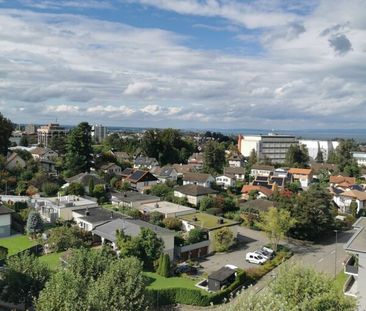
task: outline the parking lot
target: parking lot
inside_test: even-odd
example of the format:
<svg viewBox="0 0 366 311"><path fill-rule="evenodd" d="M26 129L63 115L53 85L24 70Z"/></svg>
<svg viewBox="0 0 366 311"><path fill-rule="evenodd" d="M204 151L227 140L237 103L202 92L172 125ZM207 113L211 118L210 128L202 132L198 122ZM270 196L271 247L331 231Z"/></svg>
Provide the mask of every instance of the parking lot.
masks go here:
<svg viewBox="0 0 366 311"><path fill-rule="evenodd" d="M257 266L256 264L252 264L245 261L245 256L247 252L252 252L258 249L269 242L265 235L261 232L248 229L244 227L240 227L238 231L238 237L239 243L238 247L230 252L226 253L217 253L204 259L200 263L206 272L210 273L219 269L227 264L231 264L244 269Z"/></svg>

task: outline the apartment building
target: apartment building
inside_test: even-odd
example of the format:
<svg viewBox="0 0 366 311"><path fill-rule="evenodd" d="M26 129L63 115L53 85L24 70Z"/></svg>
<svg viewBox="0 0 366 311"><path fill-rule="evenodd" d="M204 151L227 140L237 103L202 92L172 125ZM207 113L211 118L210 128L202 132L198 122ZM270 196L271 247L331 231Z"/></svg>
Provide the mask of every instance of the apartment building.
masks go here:
<svg viewBox="0 0 366 311"><path fill-rule="evenodd" d="M92 126L91 135L95 142L99 143L103 141L107 136L107 128L102 125L98 124L99 125L94 125Z"/></svg>
<svg viewBox="0 0 366 311"><path fill-rule="evenodd" d="M42 144L46 148L54 136L62 136L66 135L67 131L65 128L56 123L50 123L50 124L43 126L42 126L38 129L37 130L38 144Z"/></svg>

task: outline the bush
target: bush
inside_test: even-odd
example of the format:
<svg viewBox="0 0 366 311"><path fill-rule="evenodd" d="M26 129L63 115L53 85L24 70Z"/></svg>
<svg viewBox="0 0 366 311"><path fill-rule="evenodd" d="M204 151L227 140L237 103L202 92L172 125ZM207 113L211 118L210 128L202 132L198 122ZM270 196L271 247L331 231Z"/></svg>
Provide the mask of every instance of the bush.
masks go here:
<svg viewBox="0 0 366 311"><path fill-rule="evenodd" d="M27 222L26 229L27 233L33 236L34 235L43 231L44 226L43 221L39 213L33 211L29 213Z"/></svg>
<svg viewBox="0 0 366 311"><path fill-rule="evenodd" d="M206 213L209 214L217 216L215 215L221 215L223 214L223 210L220 208L210 208L208 209L207 209Z"/></svg>
<svg viewBox="0 0 366 311"><path fill-rule="evenodd" d="M232 244L234 239L233 234L233 233L229 228L225 227L213 231L213 236L215 248L216 251L221 252L227 251Z"/></svg>
<svg viewBox="0 0 366 311"><path fill-rule="evenodd" d="M73 182L75 183L72 183L67 187L66 192L67 195L72 195L83 196L85 193L85 189L83 185L79 183Z"/></svg>
<svg viewBox="0 0 366 311"><path fill-rule="evenodd" d="M201 229L197 228L193 228L195 229L190 230L188 234L187 242L188 244L192 244L200 242L205 240L207 235L206 232Z"/></svg>
<svg viewBox="0 0 366 311"><path fill-rule="evenodd" d="M55 196L57 193L59 189L59 186L55 183L49 182L45 182L47 183L43 183L42 188L42 192L47 196Z"/></svg>
<svg viewBox="0 0 366 311"><path fill-rule="evenodd" d="M165 218L163 221L164 226L169 229L172 230L178 231L181 230L182 223L179 219L175 218Z"/></svg>
<svg viewBox="0 0 366 311"><path fill-rule="evenodd" d="M0 246L0 260L3 260L7 258L8 252L8 248L4 247L5 246Z"/></svg>
<svg viewBox="0 0 366 311"><path fill-rule="evenodd" d="M149 214L149 222L152 224L157 225L159 226L163 224L163 221L164 217L161 213L154 211Z"/></svg>

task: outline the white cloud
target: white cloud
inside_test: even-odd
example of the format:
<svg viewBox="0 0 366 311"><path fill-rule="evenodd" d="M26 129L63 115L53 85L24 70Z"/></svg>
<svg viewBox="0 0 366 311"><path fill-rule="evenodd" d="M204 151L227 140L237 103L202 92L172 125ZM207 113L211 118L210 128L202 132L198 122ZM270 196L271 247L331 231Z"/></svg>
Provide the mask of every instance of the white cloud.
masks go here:
<svg viewBox="0 0 366 311"><path fill-rule="evenodd" d="M69 114L74 113L78 113L79 111L79 107L77 106L62 104L60 105L47 106L45 110L48 113L65 113ZM24 108L23 109L24 111Z"/></svg>
<svg viewBox="0 0 366 311"><path fill-rule="evenodd" d="M148 105L140 109L140 111L145 113L151 115L155 116L161 113L162 111L161 107L157 105Z"/></svg>
<svg viewBox="0 0 366 311"><path fill-rule="evenodd" d="M124 90L123 94L127 95L138 96L140 96L149 93L149 91L153 90L153 87L151 83L147 82L136 82L129 84L125 90Z"/></svg>
<svg viewBox="0 0 366 311"><path fill-rule="evenodd" d="M86 112L92 114L99 114L113 116L113 114L118 114L119 116L121 115L130 116L135 113L135 110L129 107L123 105L119 106L115 106L109 105L106 106L99 105L91 107L90 107L86 109Z"/></svg>

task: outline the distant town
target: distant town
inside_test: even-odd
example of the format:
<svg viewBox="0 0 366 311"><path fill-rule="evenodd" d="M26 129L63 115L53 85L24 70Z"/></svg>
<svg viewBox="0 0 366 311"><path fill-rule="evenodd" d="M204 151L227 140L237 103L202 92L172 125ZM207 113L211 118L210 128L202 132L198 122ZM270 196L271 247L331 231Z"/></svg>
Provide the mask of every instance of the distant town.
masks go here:
<svg viewBox="0 0 366 311"><path fill-rule="evenodd" d="M234 309L245 304L249 296L264 288L269 292L275 288L269 284L271 274L280 280L308 273L310 278L318 278L317 273L328 275L321 281L328 284L334 304L344 306L343 310L354 310L357 302L366 307L365 297L361 291L366 285L365 271L366 189L366 147L351 139L323 140L299 139L292 135L273 133L262 135L228 135L218 132L196 132L173 129L144 129L140 131L109 131L107 127L83 122L72 128L66 128L56 123L38 126L31 124L17 126L1 115L0 198L0 250L2 270L0 298L2 307L19 310L70 310L66 305L76 303L67 293L73 293L85 310L91 305L98 306L95 310L106 310L112 300L120 310L127 310L122 296L132 300L137 310L179 304L183 305L206 306L229 302ZM120 282L118 278L130 278L128 282ZM70 288L64 288L64 282L71 282ZM20 278L14 283L16 273Z"/></svg>

